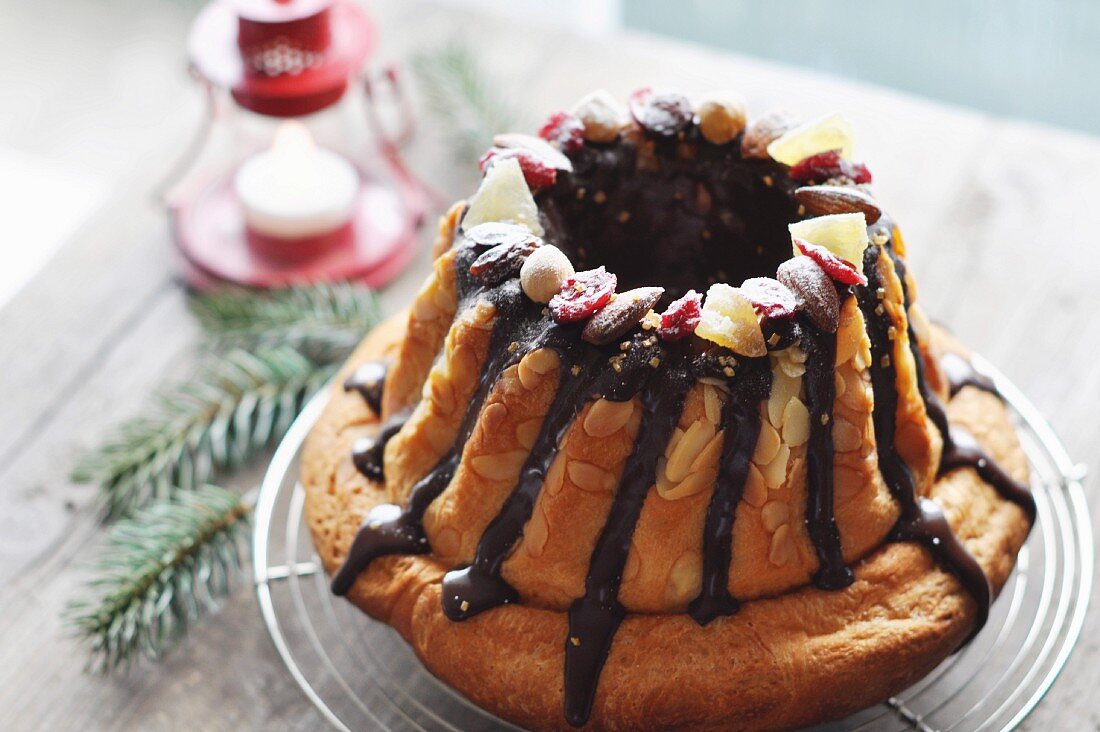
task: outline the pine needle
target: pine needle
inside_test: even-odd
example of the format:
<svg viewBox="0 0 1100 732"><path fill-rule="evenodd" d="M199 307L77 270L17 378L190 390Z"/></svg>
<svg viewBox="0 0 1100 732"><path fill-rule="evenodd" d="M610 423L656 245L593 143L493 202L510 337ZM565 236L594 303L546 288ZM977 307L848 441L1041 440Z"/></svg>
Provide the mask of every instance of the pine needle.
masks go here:
<svg viewBox="0 0 1100 732"><path fill-rule="evenodd" d="M177 497L150 504L131 517L120 521L110 528L106 547L95 565L96 576L86 585L87 596L71 603L65 618L77 633L90 641L93 667L105 672L130 663L137 653L156 661L184 635L190 623L216 606L217 600L228 595L233 578L240 568L239 544L244 534L250 509L238 496L215 486L201 486L190 492L180 492Z"/></svg>
<svg viewBox="0 0 1100 732"><path fill-rule="evenodd" d="M147 412L119 426L103 444L86 455L73 473L73 480L99 483L106 518L119 520L112 526L86 597L71 604L66 619L91 644L93 665L104 671L129 664L137 654L157 660L187 632L188 626L229 593L231 576L240 568L238 549L250 508L232 493L204 484L214 476L236 469L281 438L310 395L322 386L368 330L378 322L379 308L372 292L361 284L341 283L294 287L268 292L234 288L193 296L190 305L210 339L192 378L162 388Z"/></svg>
<svg viewBox="0 0 1100 732"><path fill-rule="evenodd" d="M437 51L421 54L414 58L413 66L429 109L437 118L439 129L446 131L448 144L458 162L466 164L477 161L491 146L494 134L517 128L523 120L517 110L501 92L500 87L480 65L469 45L453 40Z"/></svg>
<svg viewBox="0 0 1100 732"><path fill-rule="evenodd" d="M380 309L373 292L364 285L342 282L296 286L266 292L237 288L226 288L193 296L189 301L190 308L202 326L215 340L215 345L230 343L239 346L290 344L318 362L342 361L368 330L378 322Z"/></svg>
<svg viewBox="0 0 1100 732"><path fill-rule="evenodd" d="M111 520L127 515L154 498L163 498L196 488L218 473L236 468L281 437L300 410L306 398L322 386L336 369L335 365L318 364L289 346L262 346L252 352L242 349L207 354L195 377L169 387L155 398L151 411L121 425L105 443L85 457L71 476L78 482L96 482L100 485L106 517Z"/></svg>

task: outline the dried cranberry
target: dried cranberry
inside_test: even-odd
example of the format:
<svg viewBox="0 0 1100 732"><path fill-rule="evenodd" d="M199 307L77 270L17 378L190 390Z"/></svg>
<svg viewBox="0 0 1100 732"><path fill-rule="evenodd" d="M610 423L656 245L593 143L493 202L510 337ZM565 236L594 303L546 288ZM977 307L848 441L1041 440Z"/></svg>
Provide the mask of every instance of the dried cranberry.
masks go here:
<svg viewBox="0 0 1100 732"><path fill-rule="evenodd" d="M630 95L629 104L632 117L644 129L661 137L672 137L688 127L693 119L693 112L690 102L686 96L673 92L654 93L650 88L643 88Z"/></svg>
<svg viewBox="0 0 1100 732"><path fill-rule="evenodd" d="M480 160L478 164L483 174L492 162L499 159L514 158L518 161L523 174L529 188L534 192L550 187L555 183L557 175L557 169L549 164L540 156L530 150L520 149L507 149L493 146Z"/></svg>
<svg viewBox="0 0 1100 732"><path fill-rule="evenodd" d="M546 165L561 171L571 172L573 168L572 162L562 152L539 137L518 133L502 133L493 136L493 145L497 148L526 150L540 158Z"/></svg>
<svg viewBox="0 0 1100 732"><path fill-rule="evenodd" d="M794 316L798 308L798 300L795 294L787 287L774 279L759 277L745 280L740 287L741 292L752 304L757 312L767 318L789 318Z"/></svg>
<svg viewBox="0 0 1100 732"><path fill-rule="evenodd" d="M846 285L867 285L867 278L856 267L846 260L837 256L824 247L812 244L797 238L793 238L793 242L798 251L811 259L819 265L831 279Z"/></svg>
<svg viewBox="0 0 1100 732"><path fill-rule="evenodd" d="M790 177L794 180L800 182L816 181L821 182L831 179L845 177L858 184L869 183L873 180L869 169L861 163L854 163L842 158L838 150L832 150L807 157L790 168Z"/></svg>
<svg viewBox="0 0 1100 732"><path fill-rule="evenodd" d="M473 227L463 233L465 237L479 247L493 247L504 244L515 244L532 241L539 241L527 228L515 224L500 222L486 222Z"/></svg>
<svg viewBox="0 0 1100 732"><path fill-rule="evenodd" d="M661 316L658 334L661 339L671 342L679 341L693 334L701 319L702 296L694 290L689 290L685 295L671 303Z"/></svg>
<svg viewBox="0 0 1100 732"><path fill-rule="evenodd" d="M566 112L557 112L552 114L538 131L539 137L551 143L557 143L563 151L572 152L580 149L583 145L584 124L579 118Z"/></svg>
<svg viewBox="0 0 1100 732"><path fill-rule="evenodd" d="M487 285L494 285L518 273L524 261L540 244L537 239L533 238L527 241L507 243L498 245L482 253L469 268L469 272L480 282Z"/></svg>
<svg viewBox="0 0 1100 732"><path fill-rule="evenodd" d="M559 293L550 300L549 306L553 319L560 323L581 321L591 316L608 303L614 294L618 279L613 273L609 273L602 266L593 270L578 272L566 280Z"/></svg>

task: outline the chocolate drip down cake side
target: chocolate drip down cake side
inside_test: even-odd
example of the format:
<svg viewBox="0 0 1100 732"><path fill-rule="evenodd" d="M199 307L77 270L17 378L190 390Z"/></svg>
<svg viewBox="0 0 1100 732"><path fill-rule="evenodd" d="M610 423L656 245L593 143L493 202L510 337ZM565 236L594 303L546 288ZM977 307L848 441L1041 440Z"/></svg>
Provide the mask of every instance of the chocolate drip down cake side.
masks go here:
<svg viewBox="0 0 1100 732"><path fill-rule="evenodd" d="M641 90L624 104L602 91L549 118L537 137L502 133L482 161L483 181L468 202L457 203L441 221L432 273L409 308L372 332L352 356L307 444L302 471L309 526L335 591L399 632L433 673L486 710L531 729L785 729L843 717L911 686L979 631L1035 519L1025 460L1003 404L991 384L971 369L964 349L922 316L898 228L869 191L871 172L853 158L851 125L836 114L803 124L777 113L748 122L737 98L717 94L694 103L679 93Z"/></svg>

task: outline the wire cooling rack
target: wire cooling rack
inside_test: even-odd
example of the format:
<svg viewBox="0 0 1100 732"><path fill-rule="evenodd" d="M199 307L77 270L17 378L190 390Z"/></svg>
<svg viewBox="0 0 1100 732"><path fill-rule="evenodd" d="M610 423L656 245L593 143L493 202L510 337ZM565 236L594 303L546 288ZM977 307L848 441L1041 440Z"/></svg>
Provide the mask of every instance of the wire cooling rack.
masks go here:
<svg viewBox="0 0 1100 732"><path fill-rule="evenodd" d="M1020 438L1032 468L1032 488L1038 507L1037 523L983 631L968 645L903 694L846 719L814 728L815 732L878 730L1012 730L1035 707L1061 671L1080 633L1091 591L1094 549L1087 506L1082 486L1083 467L1074 465L1048 424L1021 392L987 362L975 357L975 367L992 376L1016 416ZM301 446L324 406L325 394L314 397L291 428L273 458L258 496L253 541L254 581L262 617L277 650L297 684L327 720L340 730L514 730L518 728L490 715L429 674L394 630L367 617L345 600L333 597L314 551L303 516L304 491L297 481Z"/></svg>

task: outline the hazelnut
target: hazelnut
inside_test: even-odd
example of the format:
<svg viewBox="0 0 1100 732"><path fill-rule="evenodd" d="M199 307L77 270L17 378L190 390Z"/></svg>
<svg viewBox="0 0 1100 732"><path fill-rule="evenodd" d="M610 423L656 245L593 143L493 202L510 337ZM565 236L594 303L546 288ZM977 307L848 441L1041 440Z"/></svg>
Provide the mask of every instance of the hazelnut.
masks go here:
<svg viewBox="0 0 1100 732"><path fill-rule="evenodd" d="M746 158L765 159L769 158L767 147L786 132L796 126L796 122L793 116L784 111L775 111L761 117L748 126L741 143L742 156Z"/></svg>
<svg viewBox="0 0 1100 732"><path fill-rule="evenodd" d="M626 120L626 109L608 92L602 89L592 92L581 99L573 110L573 114L580 119L584 126L584 137L586 141L602 143L611 142L616 139Z"/></svg>
<svg viewBox="0 0 1100 732"><path fill-rule="evenodd" d="M524 262L520 271L520 283L525 294L535 302L548 303L554 295L558 293L565 282L575 271L567 256L553 245L545 245L534 251Z"/></svg>
<svg viewBox="0 0 1100 732"><path fill-rule="evenodd" d="M700 131L704 139L713 144L722 145L729 143L745 130L746 122L746 110L744 102L733 94L713 94L708 96L696 107Z"/></svg>
<svg viewBox="0 0 1100 732"><path fill-rule="evenodd" d="M549 303L551 298L561 292L561 286L574 274L573 265L561 250L550 243L532 252L524 262L519 271L519 285L523 288L525 294L537 303Z"/></svg>

